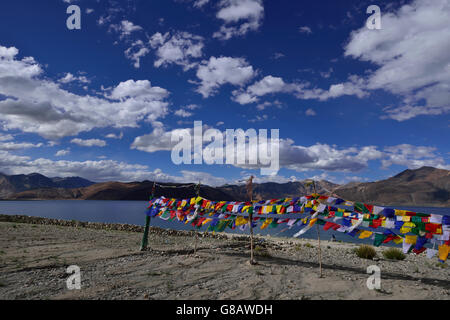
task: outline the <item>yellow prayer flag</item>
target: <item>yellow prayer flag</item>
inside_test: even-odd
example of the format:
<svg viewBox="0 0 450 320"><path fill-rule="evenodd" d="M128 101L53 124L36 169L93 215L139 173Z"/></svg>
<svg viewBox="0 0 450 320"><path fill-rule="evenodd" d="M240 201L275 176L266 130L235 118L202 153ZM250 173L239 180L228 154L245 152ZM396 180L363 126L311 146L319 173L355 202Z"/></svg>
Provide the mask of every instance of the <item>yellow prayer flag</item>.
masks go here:
<svg viewBox="0 0 450 320"><path fill-rule="evenodd" d="M412 245L416 243L417 239L417 236L415 235L406 235L405 238L405 242L409 244L413 244Z"/></svg>
<svg viewBox="0 0 450 320"><path fill-rule="evenodd" d="M404 234L410 232L411 229L406 227L401 227L400 232L400 233Z"/></svg>
<svg viewBox="0 0 450 320"><path fill-rule="evenodd" d="M318 220L316 217L315 219L311 219L309 225L309 226L313 226L317 221Z"/></svg>
<svg viewBox="0 0 450 320"><path fill-rule="evenodd" d="M400 244L403 243L403 238L402 237L398 237L393 240L396 244Z"/></svg>
<svg viewBox="0 0 450 320"><path fill-rule="evenodd" d="M212 221L214 219L210 219L209 218L205 219L202 223L202 226Z"/></svg>
<svg viewBox="0 0 450 320"><path fill-rule="evenodd" d="M270 225L271 224L273 220L272 218L269 218L265 220L261 226L260 230L261 229L262 230L268 227L268 225Z"/></svg>
<svg viewBox="0 0 450 320"><path fill-rule="evenodd" d="M364 232L363 230L359 236L359 239L364 239L370 237L373 233L374 232L364 230Z"/></svg>
<svg viewBox="0 0 450 320"><path fill-rule="evenodd" d="M405 216L407 211L406 210L402 210L394 209L395 211L395 215L398 216Z"/></svg>
<svg viewBox="0 0 450 320"><path fill-rule="evenodd" d="M238 226L244 225L244 224L248 223L248 219L241 216L238 216L235 221L235 225Z"/></svg>
<svg viewBox="0 0 450 320"><path fill-rule="evenodd" d="M446 261L448 257L450 249L450 246L446 245L441 245L443 246L439 246L439 259L443 261Z"/></svg>

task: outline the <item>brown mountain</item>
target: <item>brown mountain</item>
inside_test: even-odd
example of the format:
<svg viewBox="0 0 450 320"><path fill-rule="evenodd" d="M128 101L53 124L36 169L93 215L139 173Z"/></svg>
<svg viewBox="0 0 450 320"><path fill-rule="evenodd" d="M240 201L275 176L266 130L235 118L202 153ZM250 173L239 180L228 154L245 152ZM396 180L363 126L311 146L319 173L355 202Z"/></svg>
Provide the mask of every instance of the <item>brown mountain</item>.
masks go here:
<svg viewBox="0 0 450 320"><path fill-rule="evenodd" d="M334 192L343 198L355 201L359 201L371 204L386 205L425 206L441 206L443 207L450 206L450 171L446 170L429 167L423 167L416 170L406 170L395 176L385 180L374 182L340 186Z"/></svg>
<svg viewBox="0 0 450 320"><path fill-rule="evenodd" d="M7 198L12 196L17 193L30 190L35 190L41 188L77 188L86 187L94 184L94 182L78 177L58 178L60 177L53 178L49 178L38 173L34 173L26 175L8 175L0 173L0 198Z"/></svg>
<svg viewBox="0 0 450 320"><path fill-rule="evenodd" d="M352 183L345 185L339 185L326 181L316 182L317 192L323 194L336 194L344 199L382 205L429 206L450 206L450 171L428 167L424 167L416 170L407 170L391 178L381 181L366 183ZM113 182L99 183L87 187L70 189L58 188L42 188L15 193L7 199L23 200L50 199L85 200L148 200L152 190L153 182L146 181L129 183ZM294 197L314 192L311 186L307 187L301 182L292 182L280 184L272 183L255 184L253 188L254 200L271 199L287 197ZM200 195L205 198L213 200L242 201L247 200L246 189L244 185L227 185L220 187L211 187L202 185ZM163 195L167 197L186 198L196 196L193 188L163 188L156 187L156 197ZM179 184L166 184L160 185L169 186L183 186Z"/></svg>
<svg viewBox="0 0 450 320"><path fill-rule="evenodd" d="M152 192L153 182L147 181L142 182L133 182L129 183L115 182L108 182L95 184L88 187L71 189L55 188L42 188L34 190L30 190L18 193L8 198L8 200L55 200L59 199L68 200L148 200ZM155 192L156 197L164 195L165 197L184 198L194 197L196 193L193 187L185 188L170 188L183 186L183 184L158 183L168 188L156 187ZM213 200L220 200L233 201L232 196L217 188L202 185L200 191L201 196Z"/></svg>

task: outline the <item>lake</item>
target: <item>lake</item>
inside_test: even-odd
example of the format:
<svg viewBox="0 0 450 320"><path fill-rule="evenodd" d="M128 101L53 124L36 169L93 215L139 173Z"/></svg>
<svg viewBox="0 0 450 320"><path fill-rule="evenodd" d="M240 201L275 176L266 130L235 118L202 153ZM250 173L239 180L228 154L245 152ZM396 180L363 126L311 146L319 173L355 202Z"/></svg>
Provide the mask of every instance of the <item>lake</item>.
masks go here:
<svg viewBox="0 0 450 320"><path fill-rule="evenodd" d="M145 226L145 214L148 203L147 201L81 201L51 200L49 201L0 201L0 214L13 215L23 215L68 220L76 220L86 222L115 223L120 223ZM290 237L298 231L300 227L294 227L290 230L286 229L286 224L282 224L276 228L262 230L258 227L253 230L257 234L284 237ZM372 240L368 239L361 240L339 232L321 230L320 235L322 240L330 240L332 235L335 234L336 238L345 242L372 243ZM181 230L192 230L193 227L177 221L165 221L155 217L151 222L151 226ZM450 215L450 208L422 207L396 207L394 208L409 210L416 212L429 213L444 215ZM317 232L316 228L312 228L301 237L308 238L317 239ZM249 234L248 230L243 231L227 229L227 232ZM200 230L207 230L205 227Z"/></svg>

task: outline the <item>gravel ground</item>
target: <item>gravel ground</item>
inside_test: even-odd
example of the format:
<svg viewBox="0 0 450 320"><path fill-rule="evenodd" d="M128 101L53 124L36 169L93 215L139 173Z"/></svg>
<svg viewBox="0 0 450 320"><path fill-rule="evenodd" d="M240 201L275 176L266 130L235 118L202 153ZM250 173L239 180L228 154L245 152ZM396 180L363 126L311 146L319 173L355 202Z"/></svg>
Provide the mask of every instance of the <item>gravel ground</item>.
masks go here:
<svg viewBox="0 0 450 320"><path fill-rule="evenodd" d="M257 265L249 265L249 242L246 236L199 234L197 254L193 252L195 238L192 233L152 228L149 238L149 250L143 252L139 251L142 234L142 227L124 225L84 224L38 218L10 217L0 216L0 254L0 299L14 300L19 299L100 299L104 300L121 299L353 299L450 299L450 267L440 265L436 258L429 260L423 255L408 255L404 261L389 261L382 256L383 247L376 248L378 254L375 260L359 259L353 251L355 244L321 241L323 277L319 277L318 251L317 241L306 239L286 239L266 237L255 237ZM81 270L81 290L68 290L66 284L67 277L66 268L71 265L78 265ZM366 272L369 265L377 265L381 270L381 290L369 290L365 284L370 275Z"/></svg>

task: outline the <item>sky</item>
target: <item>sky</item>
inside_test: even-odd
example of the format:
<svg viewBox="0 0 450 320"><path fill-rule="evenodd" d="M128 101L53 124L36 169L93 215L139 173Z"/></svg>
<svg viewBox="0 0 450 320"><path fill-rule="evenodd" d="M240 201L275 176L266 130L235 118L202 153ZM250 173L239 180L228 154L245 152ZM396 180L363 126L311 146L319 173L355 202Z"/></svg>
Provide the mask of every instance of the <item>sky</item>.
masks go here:
<svg viewBox="0 0 450 320"><path fill-rule="evenodd" d="M272 181L281 183L311 178L339 183L375 181L388 178L404 170L430 166L450 170L450 23L450 0L377 1L199 0L125 0L56 0L34 1L17 0L0 2L0 172L8 174L26 174L37 172L50 177L80 176L96 182L121 181L200 182L214 186L241 181L253 174L258 182ZM274 175L261 175L259 167L235 164L175 164L170 156L173 148L172 134L183 129L193 132L194 121L201 121L205 129L216 129L223 133L227 129L279 129L279 148L280 170ZM381 29L369 29L366 23L371 14L366 11L371 4L380 7ZM69 29L66 23L74 11L66 11L71 4L80 7L81 29Z"/></svg>

